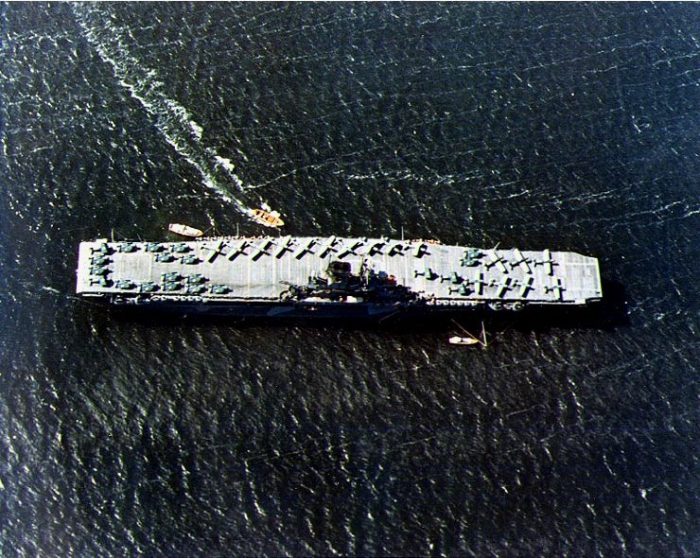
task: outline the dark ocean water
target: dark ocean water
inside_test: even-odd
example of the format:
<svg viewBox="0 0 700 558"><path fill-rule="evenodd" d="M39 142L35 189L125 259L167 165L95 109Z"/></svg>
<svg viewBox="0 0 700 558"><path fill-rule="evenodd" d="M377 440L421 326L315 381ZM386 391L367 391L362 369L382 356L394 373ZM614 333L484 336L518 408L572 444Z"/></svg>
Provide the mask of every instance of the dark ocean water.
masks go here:
<svg viewBox="0 0 700 558"><path fill-rule="evenodd" d="M696 4L253 4L10 4L0 5L0 188L0 553L4 556L444 555L453 556L700 556L700 317L700 7ZM167 222L180 221L221 233L260 234L240 211L266 200L286 215L288 234L400 235L434 238L450 243L573 250L599 257L604 277L614 288L618 317L591 324L493 325L489 350L450 350L444 328L358 329L151 323L116 318L72 298L78 241L99 236L162 238Z"/></svg>

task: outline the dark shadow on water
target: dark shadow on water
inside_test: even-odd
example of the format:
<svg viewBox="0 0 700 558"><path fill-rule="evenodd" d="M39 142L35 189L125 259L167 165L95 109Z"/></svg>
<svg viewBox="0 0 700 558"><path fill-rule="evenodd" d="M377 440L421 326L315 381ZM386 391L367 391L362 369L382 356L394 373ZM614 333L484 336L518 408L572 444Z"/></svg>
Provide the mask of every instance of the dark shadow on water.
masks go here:
<svg viewBox="0 0 700 558"><path fill-rule="evenodd" d="M487 320L492 329L500 330L504 328L509 328L521 331L545 332L552 329L584 329L611 330L630 325L626 310L626 301L624 285L616 282L603 281L603 288L604 296L603 300L583 308L565 307L548 307L536 309L530 309L517 313L492 313Z"/></svg>
<svg viewBox="0 0 700 558"><path fill-rule="evenodd" d="M191 315L187 316L147 312L142 308L112 309L110 314L120 321L130 321L158 328L166 327L181 327L188 324L198 327L225 326L243 329L253 327L303 327L327 329L345 329L407 333L439 333L455 330L455 321L470 331L479 331L483 320L489 330L511 329L542 332L555 328L566 329L590 329L609 330L628 325L624 285L611 281L603 281L604 300L583 308L565 307L549 307L527 308L521 312L505 311L500 312L467 310L436 314L410 315L397 315L375 321L331 318L246 318Z"/></svg>

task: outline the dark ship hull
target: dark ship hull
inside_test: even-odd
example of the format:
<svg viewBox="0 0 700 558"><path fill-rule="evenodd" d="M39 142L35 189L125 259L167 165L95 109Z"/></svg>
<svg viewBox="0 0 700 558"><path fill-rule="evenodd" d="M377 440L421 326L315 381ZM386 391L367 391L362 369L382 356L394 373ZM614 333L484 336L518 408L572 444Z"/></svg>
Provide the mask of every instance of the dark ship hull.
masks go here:
<svg viewBox="0 0 700 558"><path fill-rule="evenodd" d="M189 301L154 301L146 299L137 301L111 300L100 301L115 311L125 315L133 315L146 313L156 315L188 318L189 317L231 319L245 319L265 321L270 320L291 320L295 321L318 320L336 320L381 322L388 319L408 317L412 318L434 316L440 315L444 316L463 313L467 311L477 312L488 309L479 307L458 309L446 307L435 307L424 304L362 303L327 302L317 303L280 303L232 302L208 303Z"/></svg>

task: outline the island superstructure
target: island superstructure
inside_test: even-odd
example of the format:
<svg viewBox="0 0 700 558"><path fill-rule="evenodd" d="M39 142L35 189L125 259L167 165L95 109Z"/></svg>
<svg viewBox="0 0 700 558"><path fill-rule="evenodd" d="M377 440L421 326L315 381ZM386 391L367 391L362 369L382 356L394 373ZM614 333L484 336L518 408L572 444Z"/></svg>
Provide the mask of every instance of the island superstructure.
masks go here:
<svg viewBox="0 0 700 558"><path fill-rule="evenodd" d="M395 314L469 310L518 311L528 306L583 306L603 298L598 259L573 252L544 250L490 249L440 244L436 241L391 239L387 238L266 236L262 237L213 237L183 242L116 242L100 239L80 243L76 292L83 297L119 306L217 316L364 318L380 318Z"/></svg>

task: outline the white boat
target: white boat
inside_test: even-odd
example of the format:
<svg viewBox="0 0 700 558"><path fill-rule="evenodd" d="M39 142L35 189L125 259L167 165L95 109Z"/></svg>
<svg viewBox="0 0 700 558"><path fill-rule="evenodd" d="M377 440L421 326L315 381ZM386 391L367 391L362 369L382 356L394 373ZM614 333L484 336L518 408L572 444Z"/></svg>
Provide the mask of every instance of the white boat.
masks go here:
<svg viewBox="0 0 700 558"><path fill-rule="evenodd" d="M474 345L482 343L478 338L467 337L453 336L448 339L448 343L455 345Z"/></svg>
<svg viewBox="0 0 700 558"><path fill-rule="evenodd" d="M481 339L475 336L468 331L457 322L452 320L455 324L467 337L459 336L453 336L448 339L448 344L466 346L480 345L485 348L488 347L488 342L484 324L482 320Z"/></svg>
<svg viewBox="0 0 700 558"><path fill-rule="evenodd" d="M277 228L283 226L285 222L281 219L279 211L260 209L254 209L250 211L251 218L256 222L267 227Z"/></svg>
<svg viewBox="0 0 700 558"><path fill-rule="evenodd" d="M167 226L169 231L179 235L191 238L198 238L203 236L204 232L200 230L190 226L176 223L172 223Z"/></svg>

